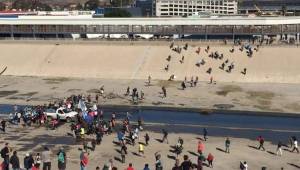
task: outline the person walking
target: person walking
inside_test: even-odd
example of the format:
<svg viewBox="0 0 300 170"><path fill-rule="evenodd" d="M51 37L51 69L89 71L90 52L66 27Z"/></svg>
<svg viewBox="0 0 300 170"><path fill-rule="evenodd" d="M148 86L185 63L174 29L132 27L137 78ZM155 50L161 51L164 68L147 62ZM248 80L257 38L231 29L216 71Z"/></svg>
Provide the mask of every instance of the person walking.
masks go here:
<svg viewBox="0 0 300 170"><path fill-rule="evenodd" d="M132 163L129 163L129 165L126 170L134 170Z"/></svg>
<svg viewBox="0 0 300 170"><path fill-rule="evenodd" d="M86 152L82 151L80 155L80 170L86 170L86 168L88 164L88 156Z"/></svg>
<svg viewBox="0 0 300 170"><path fill-rule="evenodd" d="M145 142L146 146L148 146L150 138L147 132L144 137L145 138Z"/></svg>
<svg viewBox="0 0 300 170"><path fill-rule="evenodd" d="M198 142L197 150L199 154L202 154L204 150L204 145L201 141L200 139Z"/></svg>
<svg viewBox="0 0 300 170"><path fill-rule="evenodd" d="M209 167L213 168L213 164L214 156L210 153L209 152L207 159L209 166Z"/></svg>
<svg viewBox="0 0 300 170"><path fill-rule="evenodd" d="M282 156L282 145L281 141L279 141L277 146L276 155Z"/></svg>
<svg viewBox="0 0 300 170"><path fill-rule="evenodd" d="M293 147L293 148L291 152L294 152L296 150L299 155L298 143L296 138L295 140L294 138Z"/></svg>
<svg viewBox="0 0 300 170"><path fill-rule="evenodd" d="M205 141L208 139L207 136L208 133L206 128L204 128L203 131L203 137Z"/></svg>
<svg viewBox="0 0 300 170"><path fill-rule="evenodd" d="M196 87L199 80L198 76L196 76L194 83L194 87Z"/></svg>
<svg viewBox="0 0 300 170"><path fill-rule="evenodd" d="M177 159L176 158L175 163L173 167L172 170L181 170L179 159Z"/></svg>
<svg viewBox="0 0 300 170"><path fill-rule="evenodd" d="M142 169L145 170L151 170L149 168L149 164L145 164L144 168Z"/></svg>
<svg viewBox="0 0 300 170"><path fill-rule="evenodd" d="M148 77L148 86L152 85L151 84L151 79L152 79L150 75Z"/></svg>
<svg viewBox="0 0 300 170"><path fill-rule="evenodd" d="M4 148L1 149L1 156L3 159L3 165L2 169L5 170L9 170L9 155L11 151L9 147L9 144L7 143L6 142Z"/></svg>
<svg viewBox="0 0 300 170"><path fill-rule="evenodd" d="M124 145L122 145L120 153L121 153L121 162L124 163L125 163L126 155L127 151L127 147Z"/></svg>
<svg viewBox="0 0 300 170"><path fill-rule="evenodd" d="M203 170L203 163L206 159L202 153L200 153L199 157L198 155L197 164L197 170Z"/></svg>
<svg viewBox="0 0 300 170"><path fill-rule="evenodd" d="M5 133L6 131L6 120L3 119L1 122L2 131Z"/></svg>
<svg viewBox="0 0 300 170"><path fill-rule="evenodd" d="M153 155L155 155L155 161L156 159L155 166L155 170L163 170L163 167L161 159L161 154L158 152L157 152Z"/></svg>
<svg viewBox="0 0 300 170"><path fill-rule="evenodd" d="M60 148L60 150L57 154L58 158L58 169L61 170L65 170L66 168L66 153L65 153L63 148Z"/></svg>
<svg viewBox="0 0 300 170"><path fill-rule="evenodd" d="M44 170L51 170L51 152L48 147L44 147L44 151L42 153L43 169Z"/></svg>
<svg viewBox="0 0 300 170"><path fill-rule="evenodd" d="M167 97L167 92L165 87L164 86L162 87L163 97L167 98L165 97Z"/></svg>
<svg viewBox="0 0 300 170"><path fill-rule="evenodd" d="M139 150L138 151L140 156L144 155L142 156L145 157L144 154L144 146L141 142L139 145Z"/></svg>
<svg viewBox="0 0 300 170"><path fill-rule="evenodd" d="M248 166L246 161L242 162L240 162L240 169L243 170L248 170Z"/></svg>
<svg viewBox="0 0 300 170"><path fill-rule="evenodd" d="M36 164L39 168L41 163L41 158L40 153L37 153L35 157L35 166Z"/></svg>
<svg viewBox="0 0 300 170"><path fill-rule="evenodd" d="M184 80L181 84L182 90L185 90L186 86Z"/></svg>
<svg viewBox="0 0 300 170"><path fill-rule="evenodd" d="M31 154L27 153L25 157L24 158L24 168L27 170L31 170L31 169L34 164L34 160Z"/></svg>
<svg viewBox="0 0 300 170"><path fill-rule="evenodd" d="M226 153L230 153L230 146L231 142L228 137L227 137L225 141L225 151Z"/></svg>
<svg viewBox="0 0 300 170"><path fill-rule="evenodd" d="M188 155L184 155L183 158L184 160L181 164L181 169L184 170L190 170L192 167L192 163L189 159Z"/></svg>
<svg viewBox="0 0 300 170"><path fill-rule="evenodd" d="M163 136L162 141L163 144L166 139L167 143L168 145L168 132L164 129L162 129Z"/></svg>
<svg viewBox="0 0 300 170"><path fill-rule="evenodd" d="M213 82L213 77L211 75L210 80L210 84L214 83Z"/></svg>
<svg viewBox="0 0 300 170"><path fill-rule="evenodd" d="M262 147L263 151L265 151L264 144L264 138L261 136L260 135L257 139L259 143L258 151L259 150L260 150Z"/></svg>
<svg viewBox="0 0 300 170"><path fill-rule="evenodd" d="M12 165L12 169L15 170L20 170L20 166L19 157L17 155L17 151L14 151L13 154L10 159L10 164Z"/></svg>

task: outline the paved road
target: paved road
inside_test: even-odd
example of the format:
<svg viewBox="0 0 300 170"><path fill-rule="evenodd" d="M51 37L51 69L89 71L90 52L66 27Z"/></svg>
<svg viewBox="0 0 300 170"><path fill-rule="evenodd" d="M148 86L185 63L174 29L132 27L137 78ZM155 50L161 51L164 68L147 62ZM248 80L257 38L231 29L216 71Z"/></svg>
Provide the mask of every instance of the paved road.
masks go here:
<svg viewBox="0 0 300 170"><path fill-rule="evenodd" d="M131 111L131 115L130 119L133 121L137 121L139 116L143 118L147 129L159 132L163 128L167 129L169 132L201 134L204 127L208 129L209 135L218 136L227 136L247 138L252 139L256 139L257 136L261 135L277 144L278 140L286 141L289 137L294 135L300 137L300 118L294 117L265 116L242 115L243 112L235 113L237 112L228 113L224 114L220 113L203 114L192 112L157 111L151 110L138 110L134 111ZM7 113L12 112L12 105L0 105L0 113ZM116 116L120 120L125 118L127 110L118 110ZM105 117L110 118L111 110L105 110Z"/></svg>

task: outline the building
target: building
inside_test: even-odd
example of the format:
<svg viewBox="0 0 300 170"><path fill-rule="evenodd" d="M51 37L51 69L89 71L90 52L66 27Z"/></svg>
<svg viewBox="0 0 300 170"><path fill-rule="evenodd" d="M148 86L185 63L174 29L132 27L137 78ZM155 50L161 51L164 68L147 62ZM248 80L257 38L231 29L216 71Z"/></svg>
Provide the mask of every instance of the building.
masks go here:
<svg viewBox="0 0 300 170"><path fill-rule="evenodd" d="M158 16L190 16L195 13L198 12L209 12L215 14L224 15L233 14L237 14L238 9L237 8L238 4L237 0L155 0L154 4L155 8L155 15Z"/></svg>
<svg viewBox="0 0 300 170"><path fill-rule="evenodd" d="M244 0L239 2L238 12L241 14L249 14L261 12L261 13L276 14L283 14L283 10L285 10L286 15L300 15L300 0Z"/></svg>

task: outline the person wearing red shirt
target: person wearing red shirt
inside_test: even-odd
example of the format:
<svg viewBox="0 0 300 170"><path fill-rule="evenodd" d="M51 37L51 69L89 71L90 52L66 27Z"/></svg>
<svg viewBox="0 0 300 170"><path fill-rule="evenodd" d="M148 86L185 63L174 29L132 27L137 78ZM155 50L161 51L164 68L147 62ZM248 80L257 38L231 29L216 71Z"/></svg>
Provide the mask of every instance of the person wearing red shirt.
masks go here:
<svg viewBox="0 0 300 170"><path fill-rule="evenodd" d="M213 163L214 157L210 152L207 158L208 164L209 162L209 167L212 167L213 169Z"/></svg>
<svg viewBox="0 0 300 170"><path fill-rule="evenodd" d="M125 170L134 170L133 166L132 168L132 163L129 163L129 167Z"/></svg>

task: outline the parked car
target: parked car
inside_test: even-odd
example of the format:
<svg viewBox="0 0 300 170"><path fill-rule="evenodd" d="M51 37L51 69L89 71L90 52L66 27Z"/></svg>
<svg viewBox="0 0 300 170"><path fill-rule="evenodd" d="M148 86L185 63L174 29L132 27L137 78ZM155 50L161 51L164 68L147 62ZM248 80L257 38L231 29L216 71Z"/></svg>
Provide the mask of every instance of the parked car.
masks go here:
<svg viewBox="0 0 300 170"><path fill-rule="evenodd" d="M48 118L49 117L54 118L54 119L59 118L59 120L66 120L67 122L71 122L72 120L78 113L74 111L70 111L65 108L61 107L56 110L52 109L48 109L43 113L46 114Z"/></svg>

